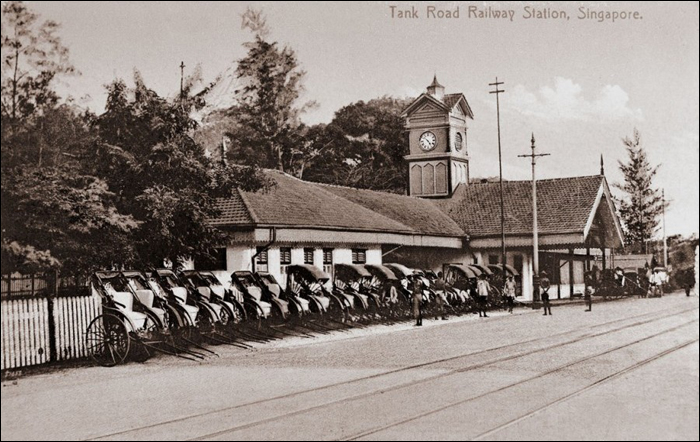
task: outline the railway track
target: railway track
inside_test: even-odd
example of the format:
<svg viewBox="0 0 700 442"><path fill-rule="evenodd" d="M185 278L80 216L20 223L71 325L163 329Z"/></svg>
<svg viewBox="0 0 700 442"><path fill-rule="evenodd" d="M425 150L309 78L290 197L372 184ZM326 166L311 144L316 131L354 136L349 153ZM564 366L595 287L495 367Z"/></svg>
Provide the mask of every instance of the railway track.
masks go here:
<svg viewBox="0 0 700 442"><path fill-rule="evenodd" d="M288 400L313 393L389 376L394 374L433 367L446 362L458 362L462 359L490 354L495 352L521 348L530 344L535 344L567 336L581 334L573 338L529 350L521 351L454 369L416 381L406 382L386 388L373 389L367 392L326 402L279 415L266 418L243 424L230 426L224 429L197 436L191 440L199 440L216 437L302 414L333 405L339 405L371 397L374 395L426 383L467 371L471 371L531 355L548 351L587 340L651 323L696 310L698 308L682 309L672 308L661 312L652 312L614 320L588 327L577 328L548 336L448 357L386 371L380 373L323 386L238 405L181 417L157 423L102 435L91 440L118 438L137 435L138 433L165 429L169 426L192 423L201 418L210 418L247 407L251 407L281 400ZM346 439L358 438L404 423L399 421L361 434L351 436ZM612 326L613 328L600 331L595 330ZM421 417L412 417L407 422ZM640 341L653 338L653 335ZM567 368L560 366L559 371ZM659 334L669 333L665 331ZM623 347L635 344L631 343Z"/></svg>

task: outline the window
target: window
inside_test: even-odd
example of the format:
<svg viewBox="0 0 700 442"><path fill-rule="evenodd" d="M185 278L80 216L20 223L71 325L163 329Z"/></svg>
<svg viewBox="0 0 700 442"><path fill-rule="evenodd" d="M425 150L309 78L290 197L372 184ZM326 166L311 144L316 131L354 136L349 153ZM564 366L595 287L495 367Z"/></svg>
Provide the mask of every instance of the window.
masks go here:
<svg viewBox="0 0 700 442"><path fill-rule="evenodd" d="M314 263L314 248L304 248L304 263L313 265Z"/></svg>
<svg viewBox="0 0 700 442"><path fill-rule="evenodd" d="M256 252L257 253L255 271L269 272L268 259L268 250L262 247L257 247Z"/></svg>
<svg viewBox="0 0 700 442"><path fill-rule="evenodd" d="M283 247L281 248L280 249L280 263L288 265L291 264L291 248L287 247Z"/></svg>
<svg viewBox="0 0 700 442"><path fill-rule="evenodd" d="M203 259L200 265L197 266L199 270L206 270L210 271L221 270L227 270L226 252L226 248L218 248L212 250L209 255L209 259Z"/></svg>
<svg viewBox="0 0 700 442"><path fill-rule="evenodd" d="M332 275L333 269L333 249L329 248L324 248L323 251L323 267L324 271L330 275Z"/></svg>
<svg viewBox="0 0 700 442"><path fill-rule="evenodd" d="M499 264L500 261L500 257L497 255L490 254L488 257L489 264L493 265L494 264Z"/></svg>
<svg viewBox="0 0 700 442"><path fill-rule="evenodd" d="M291 264L291 248L287 247L284 247L280 248L280 273L285 276L287 266Z"/></svg>
<svg viewBox="0 0 700 442"><path fill-rule="evenodd" d="M366 249L352 249L352 260L353 264L365 264L366 262Z"/></svg>

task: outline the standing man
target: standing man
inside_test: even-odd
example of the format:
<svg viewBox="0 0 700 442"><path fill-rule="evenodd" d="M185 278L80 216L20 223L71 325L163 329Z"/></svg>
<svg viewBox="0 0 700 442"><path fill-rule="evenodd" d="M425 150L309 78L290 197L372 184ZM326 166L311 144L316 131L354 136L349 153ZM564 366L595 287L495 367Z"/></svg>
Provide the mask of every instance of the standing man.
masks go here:
<svg viewBox="0 0 700 442"><path fill-rule="evenodd" d="M508 307L508 310L512 315L514 306L514 301L516 294L516 284L513 275L508 275L505 284L504 290Z"/></svg>
<svg viewBox="0 0 700 442"><path fill-rule="evenodd" d="M416 326L422 326L422 313L423 291L422 282L420 278L416 275L412 275L410 280L413 282L412 292L413 314L416 321Z"/></svg>
<svg viewBox="0 0 700 442"><path fill-rule="evenodd" d="M589 271L584 274L585 289L584 290L584 299L587 307L586 312L592 311L592 295L594 292L594 277L592 271Z"/></svg>
<svg viewBox="0 0 700 442"><path fill-rule="evenodd" d="M486 275L487 274L483 273L479 276L479 280L477 282L477 294L478 298L477 303L477 307L479 312L479 316L482 317L482 312L484 317L488 317L486 311L488 300L489 288L489 284L486 279Z"/></svg>
<svg viewBox="0 0 700 442"><path fill-rule="evenodd" d="M545 271L541 271L540 286L542 290L541 297L543 304L544 311L544 315L552 315L550 301L548 292L550 288L550 282Z"/></svg>
<svg viewBox="0 0 700 442"><path fill-rule="evenodd" d="M442 320L447 320L446 312L446 306L447 302L446 295L446 283L442 272L438 272L438 277L435 281L434 286L435 286L436 302L437 309L435 319L437 320L440 315Z"/></svg>

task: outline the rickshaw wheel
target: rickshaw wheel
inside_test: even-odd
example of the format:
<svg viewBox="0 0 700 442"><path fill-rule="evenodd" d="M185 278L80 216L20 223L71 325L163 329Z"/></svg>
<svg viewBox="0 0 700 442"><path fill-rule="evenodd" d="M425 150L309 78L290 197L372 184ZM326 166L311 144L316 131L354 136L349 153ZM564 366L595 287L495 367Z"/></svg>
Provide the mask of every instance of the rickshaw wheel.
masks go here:
<svg viewBox="0 0 700 442"><path fill-rule="evenodd" d="M237 303L233 304L232 318L232 322L235 324L239 323L245 320L246 316L245 313Z"/></svg>
<svg viewBox="0 0 700 442"><path fill-rule="evenodd" d="M347 323L349 314L347 310L341 307L335 303L331 301L331 302L326 314L330 317L329 318L336 322Z"/></svg>
<svg viewBox="0 0 700 442"><path fill-rule="evenodd" d="M129 354L131 342L126 324L121 318L113 314L107 313L95 318L89 325L86 334L86 347L89 357L96 363L105 367L111 367L123 362Z"/></svg>
<svg viewBox="0 0 700 442"><path fill-rule="evenodd" d="M219 320L222 327L226 328L231 327L234 322L234 313L230 311L228 306L222 304L220 313L219 314Z"/></svg>
<svg viewBox="0 0 700 442"><path fill-rule="evenodd" d="M277 304L273 304L272 307L270 318L270 322L275 325L280 325L286 322L287 318L285 318L283 313L279 306Z"/></svg>
<svg viewBox="0 0 700 442"><path fill-rule="evenodd" d="M262 329L263 319L263 313L257 306L253 306L247 316L248 318L247 322L254 330L258 330Z"/></svg>
<svg viewBox="0 0 700 442"><path fill-rule="evenodd" d="M201 307L197 315L197 328L201 335L208 337L214 332L215 324L215 319L211 315L209 311ZM211 343L216 343L215 341Z"/></svg>

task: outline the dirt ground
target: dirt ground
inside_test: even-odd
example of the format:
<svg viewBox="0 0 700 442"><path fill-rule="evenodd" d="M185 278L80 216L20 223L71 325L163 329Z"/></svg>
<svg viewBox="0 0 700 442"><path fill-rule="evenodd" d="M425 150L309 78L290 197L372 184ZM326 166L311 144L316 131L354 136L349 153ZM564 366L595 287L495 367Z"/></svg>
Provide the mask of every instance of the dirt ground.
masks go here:
<svg viewBox="0 0 700 442"><path fill-rule="evenodd" d="M432 440L440 439L589 440L698 440L699 396L698 298L677 293L658 299L637 299L595 304L591 313L580 304L554 307L552 317L527 309L519 309L512 315L494 312L489 319L463 315L444 321L426 320L422 329L407 323L332 333L312 338L286 338L247 350L225 345L209 347L218 354L198 363L167 356L111 368L79 367L26 376L2 383L2 440L171 439L249 440L253 439Z"/></svg>

